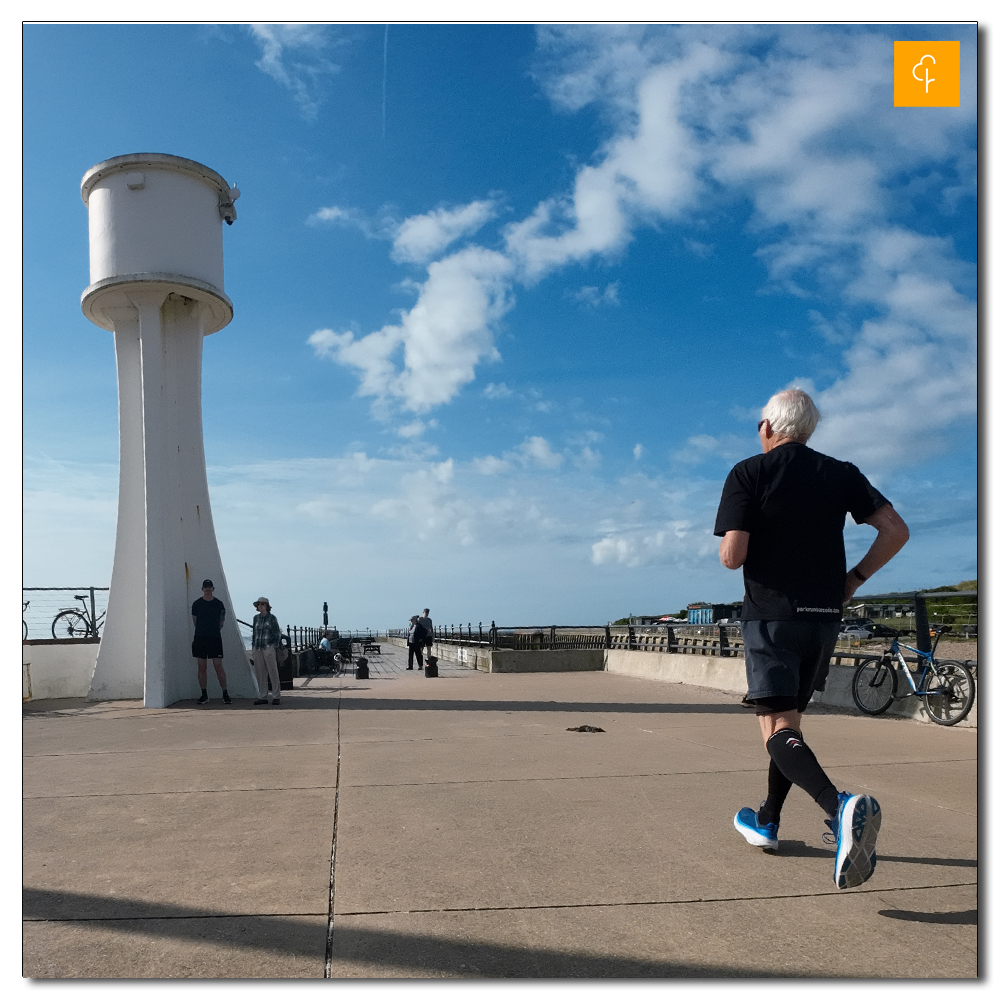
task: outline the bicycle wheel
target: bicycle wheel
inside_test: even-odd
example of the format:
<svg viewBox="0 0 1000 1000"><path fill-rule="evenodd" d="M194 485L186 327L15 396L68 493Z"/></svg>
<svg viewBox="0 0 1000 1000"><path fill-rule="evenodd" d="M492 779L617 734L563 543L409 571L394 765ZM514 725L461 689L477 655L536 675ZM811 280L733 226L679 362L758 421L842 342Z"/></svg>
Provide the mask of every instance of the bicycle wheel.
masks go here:
<svg viewBox="0 0 1000 1000"><path fill-rule="evenodd" d="M862 662L858 667L854 675L852 685L852 694L856 705L863 713L874 716L883 714L891 705L896 693L897 680L895 670L887 659L873 657Z"/></svg>
<svg viewBox="0 0 1000 1000"><path fill-rule="evenodd" d="M966 717L971 709L975 695L975 682L969 669L963 664L957 661L937 661L935 665L935 675L928 680L924 701L929 717L937 724L947 726L954 725Z"/></svg>
<svg viewBox="0 0 1000 1000"><path fill-rule="evenodd" d="M86 618L78 611L70 609L59 612L53 620L51 629L53 638L83 638L88 636L90 631Z"/></svg>
<svg viewBox="0 0 1000 1000"><path fill-rule="evenodd" d="M28 635L28 627L26 621L22 620L22 639L27 641Z"/></svg>

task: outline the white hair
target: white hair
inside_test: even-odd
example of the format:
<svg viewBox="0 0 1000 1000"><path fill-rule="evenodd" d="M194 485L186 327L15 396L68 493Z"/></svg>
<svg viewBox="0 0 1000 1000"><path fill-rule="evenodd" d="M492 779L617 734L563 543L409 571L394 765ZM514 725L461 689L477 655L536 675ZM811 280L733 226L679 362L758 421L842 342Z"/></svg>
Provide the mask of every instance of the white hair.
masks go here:
<svg viewBox="0 0 1000 1000"><path fill-rule="evenodd" d="M803 441L809 439L822 416L810 396L801 389L791 388L779 392L772 396L761 411L761 418L769 421L772 429L777 435Z"/></svg>

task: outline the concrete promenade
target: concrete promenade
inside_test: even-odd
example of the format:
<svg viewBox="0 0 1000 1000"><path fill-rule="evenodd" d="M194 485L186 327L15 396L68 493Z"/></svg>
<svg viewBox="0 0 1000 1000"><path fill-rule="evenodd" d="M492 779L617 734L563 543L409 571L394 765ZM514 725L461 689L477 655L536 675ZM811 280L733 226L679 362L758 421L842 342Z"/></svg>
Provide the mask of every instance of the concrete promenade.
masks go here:
<svg viewBox="0 0 1000 1000"><path fill-rule="evenodd" d="M820 810L797 788L786 803L777 855L749 847L731 826L734 811L764 798L767 761L754 718L728 693L598 672L490 675L445 662L437 680L405 670L405 652L385 645L368 681L324 676L282 694L281 707L188 703L147 711L135 703L35 702L24 710L24 975L32 977L737 977L748 976L973 977L977 975L977 732L821 710L806 717L805 733L838 787L875 794L885 812L876 874L858 890L837 891ZM604 733L567 732L580 724L601 727Z"/></svg>

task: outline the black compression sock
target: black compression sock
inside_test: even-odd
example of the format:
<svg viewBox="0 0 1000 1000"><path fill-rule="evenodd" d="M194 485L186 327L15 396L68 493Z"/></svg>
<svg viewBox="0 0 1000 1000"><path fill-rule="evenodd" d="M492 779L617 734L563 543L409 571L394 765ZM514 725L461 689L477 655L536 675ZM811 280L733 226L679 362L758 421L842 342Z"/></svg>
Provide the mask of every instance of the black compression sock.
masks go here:
<svg viewBox="0 0 1000 1000"><path fill-rule="evenodd" d="M769 765L768 778L768 794L758 813L758 821L764 825L771 823L778 824L782 807L793 783L781 771L772 758Z"/></svg>
<svg viewBox="0 0 1000 1000"><path fill-rule="evenodd" d="M767 749L772 761L787 779L803 788L831 818L837 814L838 791L823 770L812 751L804 742L800 733L787 727L775 733L767 742Z"/></svg>

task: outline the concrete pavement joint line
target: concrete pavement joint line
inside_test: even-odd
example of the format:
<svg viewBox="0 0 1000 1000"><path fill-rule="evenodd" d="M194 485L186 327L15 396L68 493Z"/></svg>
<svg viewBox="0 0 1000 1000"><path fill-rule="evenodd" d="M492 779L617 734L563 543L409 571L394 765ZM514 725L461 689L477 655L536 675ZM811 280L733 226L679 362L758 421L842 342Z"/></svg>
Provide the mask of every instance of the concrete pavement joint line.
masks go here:
<svg viewBox="0 0 1000 1000"><path fill-rule="evenodd" d="M171 748L170 752L204 752L218 750L244 751L248 749L266 749L317 746L333 746L333 741L316 741L269 744L254 743L250 746L244 744L203 747L181 747ZM118 750L82 751L65 753L23 754L24 759L40 759L62 757L74 757L149 753L153 754L162 755L162 748L152 749L134 748L136 749Z"/></svg>
<svg viewBox="0 0 1000 1000"><path fill-rule="evenodd" d="M352 784L347 787L358 788L421 787L425 786L505 783L526 782L587 781L609 779L622 779L700 775L735 774L753 773L766 770L763 768L758 768L715 770L716 769L685 772L666 772L580 775L502 778L462 779L435 781L425 781Z"/></svg>
<svg viewBox="0 0 1000 1000"><path fill-rule="evenodd" d="M267 918L328 917L327 911L307 911L265 912L255 911L226 913L212 912L170 915L145 916L79 917L50 918L40 917L22 917L22 922L59 924L112 922L119 923L137 921L210 920L226 920L246 918Z"/></svg>
<svg viewBox="0 0 1000 1000"><path fill-rule="evenodd" d="M548 910L686 905L700 903L721 903L767 901L781 899L808 899L844 895L844 890L831 890L819 892L776 895L724 897L706 897L671 900L551 904L533 904L502 906L424 908L405 910L344 911L337 915L341 917L355 916L448 913L504 912L511 911ZM945 884L864 889L851 895L873 895L899 892L977 886L977 881Z"/></svg>
<svg viewBox="0 0 1000 1000"><path fill-rule="evenodd" d="M753 902L774 899L808 899L843 894L841 890L827 892L795 894L782 896L713 897L654 901L630 901L611 903L541 904L515 906L430 908L405 910L341 911L337 916L401 915L414 913L481 912L495 912L529 910L607 908L641 906L663 906L705 903ZM328 917L329 913L318 911L288 911L284 912L211 912L170 915L140 916L66 917L62 918L22 917L22 923L71 924L75 923L128 922L188 920L228 920L249 917ZM862 894L871 895L934 889L973 887L977 882L932 885L860 890Z"/></svg>
<svg viewBox="0 0 1000 1000"><path fill-rule="evenodd" d="M51 799L106 797L116 798L134 796L224 794L233 793L282 792L316 790L327 790L337 786L317 785L296 786L292 785L284 785L254 788L246 788L232 787L217 789L188 789L130 792L94 793L71 793L56 795L27 795L23 796L23 801L40 801Z"/></svg>
<svg viewBox="0 0 1000 1000"><path fill-rule="evenodd" d="M337 763L330 868L328 908L324 971L324 979L332 979L333 940L335 907L335 869L338 825L339 807L339 796L341 761L341 743L340 739L341 719L341 707L343 684L342 681L339 692L337 711Z"/></svg>

